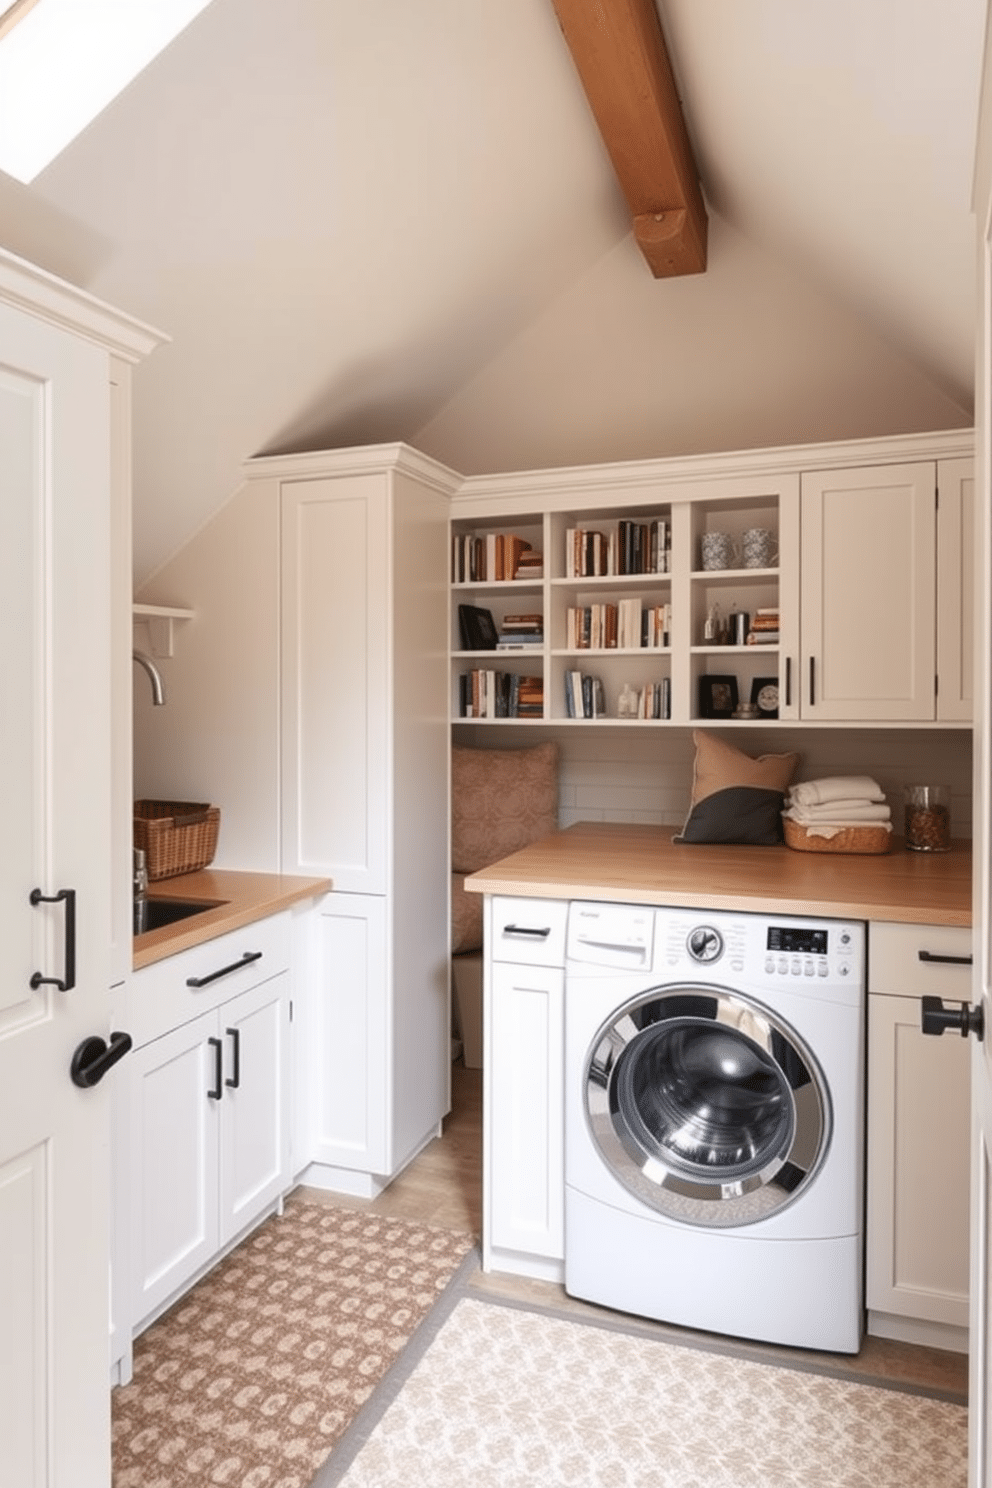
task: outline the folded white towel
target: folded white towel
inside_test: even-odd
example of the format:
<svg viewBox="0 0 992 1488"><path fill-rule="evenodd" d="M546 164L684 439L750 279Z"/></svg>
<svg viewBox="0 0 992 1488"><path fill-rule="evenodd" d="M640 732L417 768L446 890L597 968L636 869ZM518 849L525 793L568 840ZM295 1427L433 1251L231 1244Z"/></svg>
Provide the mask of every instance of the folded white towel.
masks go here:
<svg viewBox="0 0 992 1488"><path fill-rule="evenodd" d="M797 804L789 797L787 801L788 813L794 819L805 824L812 824L818 821L855 823L888 821L892 815L888 804L871 802L863 800L840 800L812 806Z"/></svg>
<svg viewBox="0 0 992 1488"><path fill-rule="evenodd" d="M885 800L885 794L874 779L863 776L849 777L830 777L797 784L792 787L791 795L795 804L813 806L836 800L848 801L855 799L879 802Z"/></svg>

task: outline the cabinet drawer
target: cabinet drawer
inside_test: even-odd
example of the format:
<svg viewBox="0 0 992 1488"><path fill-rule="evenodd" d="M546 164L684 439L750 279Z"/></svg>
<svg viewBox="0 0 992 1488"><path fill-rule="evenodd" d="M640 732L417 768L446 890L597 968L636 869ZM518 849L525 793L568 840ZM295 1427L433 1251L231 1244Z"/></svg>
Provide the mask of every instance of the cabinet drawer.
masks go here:
<svg viewBox="0 0 992 1488"><path fill-rule="evenodd" d="M971 974L972 932L970 928L879 922L872 922L869 931L869 989L870 993L909 996L936 995L964 1001L969 999Z"/></svg>
<svg viewBox="0 0 992 1488"><path fill-rule="evenodd" d="M130 985L128 1028L136 1048L201 1014L219 1006L232 997L288 969L291 961L291 915L287 910L228 933L135 972ZM202 983L198 986L189 986L190 980Z"/></svg>
<svg viewBox="0 0 992 1488"><path fill-rule="evenodd" d="M489 952L493 961L532 965L563 966L568 905L567 901L533 898L496 896L492 901L489 922Z"/></svg>

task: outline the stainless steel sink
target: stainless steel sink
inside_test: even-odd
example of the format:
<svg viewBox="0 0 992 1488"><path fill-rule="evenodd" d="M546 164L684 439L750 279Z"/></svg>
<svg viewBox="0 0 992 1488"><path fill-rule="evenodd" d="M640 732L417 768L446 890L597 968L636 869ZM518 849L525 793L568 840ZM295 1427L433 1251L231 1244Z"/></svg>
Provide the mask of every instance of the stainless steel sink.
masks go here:
<svg viewBox="0 0 992 1488"><path fill-rule="evenodd" d="M136 936L183 920L220 906L227 901L186 900L172 897L149 897L134 901L133 932Z"/></svg>

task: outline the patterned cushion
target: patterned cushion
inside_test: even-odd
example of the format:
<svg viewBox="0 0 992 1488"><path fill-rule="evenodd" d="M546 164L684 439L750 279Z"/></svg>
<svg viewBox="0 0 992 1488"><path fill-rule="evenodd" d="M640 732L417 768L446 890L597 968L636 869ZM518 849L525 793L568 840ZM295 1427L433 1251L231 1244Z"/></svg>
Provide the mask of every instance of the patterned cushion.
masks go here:
<svg viewBox="0 0 992 1488"><path fill-rule="evenodd" d="M452 747L452 813L451 864L453 873L472 873L558 829L558 744L550 742L519 749L498 750Z"/></svg>
<svg viewBox="0 0 992 1488"><path fill-rule="evenodd" d="M774 845L783 841L781 814L784 797L799 760L799 754L764 755L753 758L710 734L698 730L693 732L696 749L694 777L690 810L682 833L674 838L675 842Z"/></svg>
<svg viewBox="0 0 992 1488"><path fill-rule="evenodd" d="M451 954L481 950L483 943L483 895L465 891L464 886L464 874L453 874L452 879L451 923Z"/></svg>

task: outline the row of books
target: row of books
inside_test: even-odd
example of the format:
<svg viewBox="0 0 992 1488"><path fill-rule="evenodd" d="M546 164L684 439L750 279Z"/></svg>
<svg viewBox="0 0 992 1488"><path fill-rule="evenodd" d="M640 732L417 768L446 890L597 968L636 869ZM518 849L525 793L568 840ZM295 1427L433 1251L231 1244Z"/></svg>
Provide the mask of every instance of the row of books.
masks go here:
<svg viewBox="0 0 992 1488"><path fill-rule="evenodd" d="M459 713L462 718L488 719L497 718L543 718L543 678L520 675L512 672L478 668L459 676Z"/></svg>
<svg viewBox="0 0 992 1488"><path fill-rule="evenodd" d="M532 544L518 535L493 532L480 536L472 534L455 534L452 541L452 583L481 582L497 582L509 580L543 579L543 555L533 549Z"/></svg>
<svg viewBox="0 0 992 1488"><path fill-rule="evenodd" d="M615 649L658 648L670 645L671 604L645 606L639 598L610 602L570 608L566 612L566 649Z"/></svg>
<svg viewBox="0 0 992 1488"><path fill-rule="evenodd" d="M619 697L617 714L618 718L647 719L671 719L671 678L665 677L659 681L648 683L641 688L633 688L629 684L625 685Z"/></svg>
<svg viewBox="0 0 992 1488"><path fill-rule="evenodd" d="M649 522L619 521L616 527L606 531L595 529L571 528L565 532L565 577L632 575L669 572L671 565L671 527L667 520L657 519Z"/></svg>
<svg viewBox="0 0 992 1488"><path fill-rule="evenodd" d="M566 713L569 718L597 718L606 716L605 697L601 680L576 670L566 672L564 680Z"/></svg>

